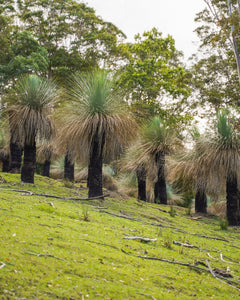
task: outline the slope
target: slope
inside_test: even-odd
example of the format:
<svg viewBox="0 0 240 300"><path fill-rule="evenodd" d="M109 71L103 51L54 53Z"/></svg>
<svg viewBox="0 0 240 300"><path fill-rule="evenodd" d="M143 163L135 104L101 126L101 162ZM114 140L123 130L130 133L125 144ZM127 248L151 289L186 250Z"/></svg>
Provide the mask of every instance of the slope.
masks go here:
<svg viewBox="0 0 240 300"><path fill-rule="evenodd" d="M20 175L0 173L0 237L1 241L0 260L0 299L174 299L240 299L240 228L221 230L217 218L211 217L193 218L187 215L183 209L141 202L118 195L107 196L104 201L98 200L72 200L50 197L42 194L58 196L64 198L87 198L87 190L84 183L69 188L67 184L37 175L35 185L20 183Z"/></svg>

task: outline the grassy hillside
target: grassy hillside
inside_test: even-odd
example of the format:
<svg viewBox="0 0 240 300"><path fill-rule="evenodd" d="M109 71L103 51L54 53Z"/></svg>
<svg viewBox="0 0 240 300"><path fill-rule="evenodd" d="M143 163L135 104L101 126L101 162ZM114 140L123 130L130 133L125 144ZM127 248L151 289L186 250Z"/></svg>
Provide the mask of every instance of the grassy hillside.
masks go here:
<svg viewBox="0 0 240 300"><path fill-rule="evenodd" d="M240 228L221 230L217 218L192 218L187 215L184 209L139 202L134 199L125 199L119 196L107 197L104 202L98 200L80 201L51 198L40 195L25 193L24 190L40 194L49 194L64 197L87 198L87 190L84 184L78 184L71 188L65 187L63 183L36 175L36 185L21 184L19 175L0 173L0 238L1 242L0 257L0 299L169 299L240 299ZM147 242L140 239L129 240L125 238L135 236L157 240ZM228 275L232 277L215 278L216 274Z"/></svg>

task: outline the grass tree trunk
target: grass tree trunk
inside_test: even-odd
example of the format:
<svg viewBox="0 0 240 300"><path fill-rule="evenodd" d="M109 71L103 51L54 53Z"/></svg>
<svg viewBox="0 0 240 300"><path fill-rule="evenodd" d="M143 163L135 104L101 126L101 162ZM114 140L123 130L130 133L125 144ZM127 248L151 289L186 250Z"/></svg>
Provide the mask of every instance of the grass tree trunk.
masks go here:
<svg viewBox="0 0 240 300"><path fill-rule="evenodd" d="M50 169L51 161L49 160L45 160L44 164L43 162L42 171L42 176L50 177Z"/></svg>
<svg viewBox="0 0 240 300"><path fill-rule="evenodd" d="M240 193L238 188L237 179L236 177L232 176L228 176L227 179L227 184L226 188L227 196L227 216L228 224L231 226L240 226Z"/></svg>
<svg viewBox="0 0 240 300"><path fill-rule="evenodd" d="M23 150L19 143L17 142L13 142L13 140L11 137L10 142L10 164L9 171L12 173L20 173L21 166L22 160L22 156Z"/></svg>
<svg viewBox="0 0 240 300"><path fill-rule="evenodd" d="M105 141L105 140L104 136L99 142L99 138L96 134L93 140L90 152L88 171L88 183L89 191L88 196L91 197L95 197L103 195L102 182L102 172L103 158L102 160L103 153L103 149Z"/></svg>
<svg viewBox="0 0 240 300"><path fill-rule="evenodd" d="M72 182L74 181L74 163L73 163L69 154L67 150L66 156L65 154L64 167L64 179L66 179Z"/></svg>
<svg viewBox="0 0 240 300"><path fill-rule="evenodd" d="M36 144L35 139L30 145L26 143L25 142L24 149L24 156L23 165L21 171L21 180L26 183L34 183L34 174L36 166Z"/></svg>
<svg viewBox="0 0 240 300"><path fill-rule="evenodd" d="M155 160L157 167L157 180L154 187L154 202L156 203L167 204L167 193L165 175L165 155L162 153L157 153L155 159Z"/></svg>
<svg viewBox="0 0 240 300"><path fill-rule="evenodd" d="M138 199L144 201L146 201L146 171L144 167L139 167L137 170L136 175L137 173L138 189Z"/></svg>
<svg viewBox="0 0 240 300"><path fill-rule="evenodd" d="M195 212L198 213L207 213L207 199L206 192L205 188L198 188L196 192L195 199Z"/></svg>
<svg viewBox="0 0 240 300"><path fill-rule="evenodd" d="M6 157L2 159L2 172L9 172L10 163L9 156L10 155L6 156Z"/></svg>

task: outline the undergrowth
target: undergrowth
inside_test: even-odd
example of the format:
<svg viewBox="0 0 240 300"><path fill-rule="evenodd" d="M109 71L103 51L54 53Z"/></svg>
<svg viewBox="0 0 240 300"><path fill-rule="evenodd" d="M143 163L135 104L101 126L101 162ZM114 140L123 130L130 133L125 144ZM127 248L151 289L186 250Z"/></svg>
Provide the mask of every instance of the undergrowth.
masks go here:
<svg viewBox="0 0 240 300"><path fill-rule="evenodd" d="M63 182L36 175L34 185L20 183L20 175L1 173L0 188L0 237L1 241L0 258L0 299L141 299L240 299L240 275L240 242L239 237L240 229L229 227L227 231L219 229L219 218L211 217L195 218L186 215L185 208L167 206L140 202L133 198L123 199L114 192L114 199L110 196L104 200L78 201L51 198L33 193L79 198L87 198L87 189L85 183L75 183L70 190ZM209 265L215 275L218 269L234 277L227 277L232 282L229 286L225 277L220 281L211 274ZM31 195L23 191L32 191ZM136 237L144 238L148 240L137 239Z"/></svg>

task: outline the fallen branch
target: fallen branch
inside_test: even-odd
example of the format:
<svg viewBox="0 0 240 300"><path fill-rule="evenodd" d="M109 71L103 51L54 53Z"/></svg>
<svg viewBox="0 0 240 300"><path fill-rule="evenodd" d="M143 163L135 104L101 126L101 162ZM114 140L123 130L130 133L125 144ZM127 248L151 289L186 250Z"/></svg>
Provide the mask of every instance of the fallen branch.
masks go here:
<svg viewBox="0 0 240 300"><path fill-rule="evenodd" d="M194 248L199 249L199 247L186 243L182 243L177 241L173 241L173 244L185 247L190 248Z"/></svg>
<svg viewBox="0 0 240 300"><path fill-rule="evenodd" d="M5 267L7 265L5 263L1 262L0 263L1 263L0 268L1 269Z"/></svg>
<svg viewBox="0 0 240 300"><path fill-rule="evenodd" d="M155 257L151 257L138 255L133 254L125 251L126 250L121 249L122 252L128 255L136 257L143 259L150 260L155 260L163 262L185 266L198 270L198 271L209 272L209 270L207 269L201 268L196 266L192 264L182 262L167 260L169 259L164 259Z"/></svg>
<svg viewBox="0 0 240 300"><path fill-rule="evenodd" d="M239 249L240 249L240 247L230 244L229 246L232 247Z"/></svg>
<svg viewBox="0 0 240 300"><path fill-rule="evenodd" d="M230 242L229 241L223 238L213 237L208 236L200 234L188 232L184 230L176 228L172 228L175 229L180 232L188 234L197 236L209 239L217 240L226 242Z"/></svg>
<svg viewBox="0 0 240 300"><path fill-rule="evenodd" d="M137 236L133 236L131 237L123 237L123 239L135 240L139 240L144 242L148 242L157 241L157 238L152 239L150 238L145 238Z"/></svg>
<svg viewBox="0 0 240 300"><path fill-rule="evenodd" d="M198 216L194 217L190 216L192 217L188 217L184 215L177 213L175 213L175 215L181 217L189 219L196 220L202 219L202 216ZM169 213L169 211L156 207L150 206L152 205L148 205L146 206L160 211L165 213Z"/></svg>
<svg viewBox="0 0 240 300"><path fill-rule="evenodd" d="M206 262L208 266L208 268L213 277L218 280L226 284L227 284L232 287L238 290L239 292L240 290L238 287L237 287L233 285L232 284L232 283L239 284L239 283L234 282L227 279L219 275L214 273L207 259ZM223 280L224 279L226 280Z"/></svg>
<svg viewBox="0 0 240 300"><path fill-rule="evenodd" d="M134 221L140 222L144 224L158 227L167 228L175 230L179 232L185 233L191 235L197 236L209 239L217 240L226 242L230 242L228 240L221 238L216 237L212 237L196 233L187 232L187 231L171 226L167 226L159 223L152 223L146 222L142 220L127 216L113 213L114 212L110 212L103 210L98 211L104 213L118 217L128 219Z"/></svg>
<svg viewBox="0 0 240 300"><path fill-rule="evenodd" d="M111 215L121 218L127 219L135 221L137 221L141 222L142 221L135 218L127 216L121 214L121 215L110 212L103 210L98 211L104 213Z"/></svg>
<svg viewBox="0 0 240 300"><path fill-rule="evenodd" d="M69 262L67 260L57 257L51 254L44 254L40 253L38 254L30 252L26 252L26 254L33 255L39 257L49 257L53 258L67 262Z"/></svg>
<svg viewBox="0 0 240 300"><path fill-rule="evenodd" d="M65 200L73 200L77 201L90 200L102 199L106 197L110 196L110 193L106 194L100 196L85 198L65 198Z"/></svg>
<svg viewBox="0 0 240 300"><path fill-rule="evenodd" d="M4 190L16 192L20 192L25 193L31 196L38 196L52 198L60 199L65 200L73 200L77 201L92 200L98 199L106 197L110 195L109 193L104 195L94 197L84 198L65 197L61 197L61 196L47 194L39 193L35 193L30 191L17 189L9 189L1 188L1 190Z"/></svg>

